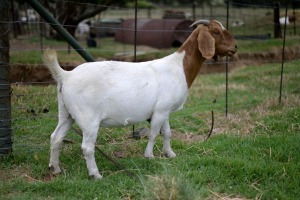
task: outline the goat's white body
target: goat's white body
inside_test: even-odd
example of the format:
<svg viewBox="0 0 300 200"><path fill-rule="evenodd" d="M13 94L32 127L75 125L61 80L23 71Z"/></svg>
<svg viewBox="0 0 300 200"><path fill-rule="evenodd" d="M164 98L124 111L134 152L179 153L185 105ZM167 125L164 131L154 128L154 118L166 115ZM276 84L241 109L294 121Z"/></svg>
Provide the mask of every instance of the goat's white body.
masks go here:
<svg viewBox="0 0 300 200"><path fill-rule="evenodd" d="M76 122L84 124L88 124L92 118L100 121L100 126L105 127L111 127L131 125L151 118L154 113L159 112L168 113L182 108L188 93L188 89L185 78L182 65L182 54L175 53L162 59L147 62L135 63L110 61L87 63L81 65L69 72L65 72L63 79L62 86L58 85L60 91L58 93L67 109Z"/></svg>
<svg viewBox="0 0 300 200"><path fill-rule="evenodd" d="M59 161L59 147L68 131L71 127L75 120L83 132L82 148L86 161L90 176L97 178L101 178L95 161L94 150L99 126L108 127L124 126L133 124L150 119L151 125L148 143L145 152L145 157L153 157L153 148L156 137L160 131L163 136L163 152L169 157L174 157L177 155L172 151L170 143L171 133L169 122L169 117L170 113L183 107L187 97L189 88L199 72L201 66L205 59L209 59L215 56L233 55L237 49L235 41L231 35L226 30L220 22L213 20L209 22L200 22L206 24L196 28L178 51L166 57L148 62L134 63L110 61L87 63L79 66L72 71L68 72L60 68L55 51L51 50L47 50L44 57L44 61L58 85L59 118L59 122L55 130L51 136L50 166L55 174L60 172ZM214 32L213 36L210 32Z"/></svg>
<svg viewBox="0 0 300 200"><path fill-rule="evenodd" d="M146 62L136 63L109 61L86 63L79 66L72 71L65 71L60 68L55 54L46 55L45 62L57 82L59 110L59 122L55 130L51 136L51 149L50 162L49 166L53 168L53 174L61 172L59 165L59 146L75 120L83 131L83 139L82 146L90 176L97 178L101 178L94 157L94 148L99 126L106 127L114 127L130 125L150 119L151 119L151 126L148 144L145 151L145 157L153 157L153 149L155 137L161 131L164 137L163 148L163 152L169 157L175 157L176 155L172 150L170 144L171 131L169 124L169 117L170 113L182 108L186 100L188 93L188 87L183 67L183 60L185 52L178 53L176 52L164 58Z"/></svg>

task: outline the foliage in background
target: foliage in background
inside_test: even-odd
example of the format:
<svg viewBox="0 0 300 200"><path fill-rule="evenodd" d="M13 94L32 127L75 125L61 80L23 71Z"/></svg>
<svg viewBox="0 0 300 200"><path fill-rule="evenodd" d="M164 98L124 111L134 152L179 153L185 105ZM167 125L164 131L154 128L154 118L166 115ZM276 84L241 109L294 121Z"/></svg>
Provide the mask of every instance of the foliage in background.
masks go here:
<svg viewBox="0 0 300 200"><path fill-rule="evenodd" d="M61 1L41 0L41 2L46 9L52 13L55 18L63 25L70 34L74 36L77 25L82 21L90 18L95 16L108 9L111 5L118 6L123 6L127 5L127 4L132 1L126 0L79 0L65 1ZM57 34L50 29L51 34L49 34L55 38L60 38ZM15 0L16 4L23 4L26 2L18 0ZM148 2L144 1L141 1L140 5L144 5ZM17 7L19 6L14 6Z"/></svg>
<svg viewBox="0 0 300 200"><path fill-rule="evenodd" d="M259 6L263 6L261 7L268 6L273 6L276 4L274 3L279 3L283 6L285 6L287 2L289 4L293 2L296 8L299 8L300 6L300 1L298 0L271 0L267 1L263 0L251 0L251 2L248 0L224 0L224 2L228 2L234 6L241 7L247 7L252 5Z"/></svg>

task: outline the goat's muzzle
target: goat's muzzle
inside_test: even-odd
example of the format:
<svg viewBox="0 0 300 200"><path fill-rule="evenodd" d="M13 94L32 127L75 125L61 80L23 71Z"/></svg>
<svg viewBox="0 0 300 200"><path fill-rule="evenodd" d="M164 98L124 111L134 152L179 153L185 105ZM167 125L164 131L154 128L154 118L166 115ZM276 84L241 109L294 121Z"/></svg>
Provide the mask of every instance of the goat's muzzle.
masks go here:
<svg viewBox="0 0 300 200"><path fill-rule="evenodd" d="M236 50L230 50L229 52L228 50L227 56L232 56L238 51Z"/></svg>
<svg viewBox="0 0 300 200"><path fill-rule="evenodd" d="M218 58L221 57L227 56L232 57L237 51L237 47L236 46L233 48L229 49L225 52L222 54L216 54L211 58L215 61L218 61Z"/></svg>
<svg viewBox="0 0 300 200"><path fill-rule="evenodd" d="M233 56L237 51L237 45L236 45L233 47L228 49L227 56Z"/></svg>

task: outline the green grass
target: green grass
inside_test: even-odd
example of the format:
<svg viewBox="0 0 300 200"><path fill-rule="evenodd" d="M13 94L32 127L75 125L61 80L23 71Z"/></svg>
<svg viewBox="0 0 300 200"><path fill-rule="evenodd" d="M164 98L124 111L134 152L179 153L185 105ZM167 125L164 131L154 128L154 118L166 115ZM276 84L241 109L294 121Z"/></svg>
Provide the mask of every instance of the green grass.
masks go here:
<svg viewBox="0 0 300 200"><path fill-rule="evenodd" d="M249 36L270 34L272 39L264 40L238 40L237 43L239 53L244 53L263 52L277 50L281 55L282 43L283 43L282 39L273 39L273 13L272 7L260 8L251 6L247 8L234 7L230 6L229 27L229 31L235 36L239 36L244 35ZM42 64L40 48L40 36L19 36L18 40L12 43L17 45L12 45L10 63L37 64ZM133 45L123 44L117 42L112 38L101 38L97 40L98 48L87 48L85 40L80 40L79 43L90 53L97 59L119 59L120 57L116 56L116 53L126 54L129 53L133 54L134 49ZM69 53L67 43L63 41L57 41L43 38L43 48L52 47L58 50L61 63L71 63L75 65L85 61L73 50ZM136 50L145 52L145 54L136 56L138 61L149 60L156 58L160 58L177 50L177 48L160 49L145 49L141 46L138 46ZM213 10L213 14L220 16L226 16L226 6L216 6L212 9L206 5L201 6L197 6L196 11L197 16L201 17L210 15ZM109 9L103 13L103 18L120 18L120 16L127 18L134 18L134 9L114 9ZM186 6L168 7L160 6L155 9L151 10L151 18L157 18L161 19L164 12L164 10L183 11L189 13L191 12L191 5L186 4ZM287 26L286 35L286 47L296 47L300 42L299 33L294 36L294 26L292 24ZM141 19L148 18L148 9L139 9L138 17ZM237 20L243 21L245 25L232 27L232 23ZM225 25L226 21L225 18L219 17L217 18ZM300 18L300 12L296 9L296 18ZM296 20L296 29L299 30L299 22ZM289 9L288 14L292 16L292 9ZM281 16L285 14L282 9ZM98 18L93 19L98 21ZM17 50L21 48L21 51Z"/></svg>
<svg viewBox="0 0 300 200"><path fill-rule="evenodd" d="M14 85L12 101L13 111L14 152L11 156L3 158L0 163L0 199L169 199L210 199L224 197L232 198L236 197L252 199L297 199L300 195L300 131L299 62L285 63L284 74L282 104L278 103L280 72L280 65L272 64L256 67L239 68L229 74L229 117L224 117L224 79L224 74L201 75L195 81L184 109L171 115L171 125L173 132L172 146L177 155L176 159L166 159L161 154L162 140L159 136L154 149L155 159L143 159L143 153L148 139L135 140L129 139L131 127L116 129L100 129L98 143L100 148L112 156L119 154L121 158L115 158L130 171L138 176L135 178L129 177L96 152L97 164L104 177L101 181L88 180L87 170L80 146L81 138L71 130L67 138L73 140L72 144L64 144L61 151L61 165L64 170L62 174L56 177L51 176L48 171L49 147L49 137L57 122L57 110L56 89L54 85L44 86ZM211 118L210 110L215 110L215 123L213 136L206 141L203 140L206 136L210 128ZM135 128L140 128L148 125L144 123Z"/></svg>
<svg viewBox="0 0 300 200"><path fill-rule="evenodd" d="M239 53L255 53L259 52L259 53L267 51L277 50L281 50L282 49L283 41L282 39L269 39L267 40L254 40L256 41L250 40L238 40L237 42L239 50ZM296 47L296 45L295 44L300 42L300 38L298 37L287 37L286 42L286 47Z"/></svg>
<svg viewBox="0 0 300 200"><path fill-rule="evenodd" d="M225 117L225 74L202 75L198 77L192 87L184 109L171 115L171 127L173 131L172 147L178 156L174 159L167 159L162 156L162 140L159 136L154 149L155 159L143 159L143 154L148 139L134 140L130 139L131 127L112 129L101 128L97 142L99 147L117 160L138 177L132 178L127 176L121 171L98 153L96 153L96 161L104 178L99 181L89 180L85 163L80 146L81 138L72 131L66 137L74 142L62 145L60 161L64 172L55 178L48 172L49 148L49 138L57 123L57 110L56 87L52 85L45 86L37 85L13 85L12 107L14 150L13 155L0 159L0 199L202 199L240 198L245 199L298 199L300 195L300 114L299 61L285 63L284 72L282 104L278 103L280 75L280 64L270 64L257 67L239 68L229 74L229 116ZM31 36L17 41L16 49L11 50L10 64L42 64L39 37ZM255 11L255 17L249 15L254 9L247 9L239 11L252 19L245 19L245 26L228 28L235 35L247 35L272 33L271 20L272 16L265 16L266 10ZM133 52L133 46L115 42L113 38L100 38L98 48L86 48L96 59L116 59L116 52L123 53ZM282 39L248 41L237 40L239 53L264 52L282 48ZM43 39L43 47L52 47L57 49L60 62L78 64L85 61L73 50L68 52L66 42ZM162 57L176 51L176 48L157 50L138 46L137 50L147 52L136 57L138 61L148 60ZM288 27L286 45L291 48L300 42L299 36L288 36L292 30ZM211 125L211 109L215 114L214 135L204 142ZM108 13L118 18L121 12L112 10ZM217 7L214 11L220 14L225 10ZM159 19L158 12L154 12L152 17ZM137 129L149 124L144 123L136 126ZM82 47L86 46L85 41L80 41ZM127 9L122 16L128 16ZM202 8L196 11L201 14ZM19 47L27 49L19 51ZM142 12L146 17L147 11ZM263 22L258 24L256 20Z"/></svg>
<svg viewBox="0 0 300 200"><path fill-rule="evenodd" d="M105 59L110 60L122 59L133 60L134 46L129 44L124 44L117 42L112 38L102 38L97 40L98 44L98 48L87 48L84 41L80 41L80 44L97 60L101 60ZM265 52L277 50L279 56L281 56L281 52L283 43L283 39L270 39L266 40L237 40L238 52L240 53L244 53ZM85 62L83 58L79 56L77 52L71 48L71 51L68 51L68 46L66 42L53 40L49 39L43 39L44 47L42 48L55 48L58 53L60 63L70 63L76 66L81 63ZM42 52L39 50L26 49L25 51L11 50L10 55L10 63L17 64L42 64ZM176 51L179 48L157 49L151 48L147 48L143 46L137 46L137 61L145 61L164 57ZM286 38L286 48L295 48L300 41L300 36L291 36ZM27 46L34 45L38 49L40 48L39 43L39 37L31 36L24 41L20 44ZM128 57L124 55L129 54ZM139 52L143 52L140 55Z"/></svg>

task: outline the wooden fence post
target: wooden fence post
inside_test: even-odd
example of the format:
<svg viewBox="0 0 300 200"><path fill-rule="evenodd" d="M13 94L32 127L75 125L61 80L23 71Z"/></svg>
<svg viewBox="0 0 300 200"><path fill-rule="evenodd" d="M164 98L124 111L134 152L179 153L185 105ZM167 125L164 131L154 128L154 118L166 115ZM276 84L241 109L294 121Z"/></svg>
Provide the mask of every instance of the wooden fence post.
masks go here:
<svg viewBox="0 0 300 200"><path fill-rule="evenodd" d="M10 84L8 79L9 75L9 29L10 7L9 0L1 0L0 3L0 156L8 154L12 152L12 140L11 117L11 89Z"/></svg>

